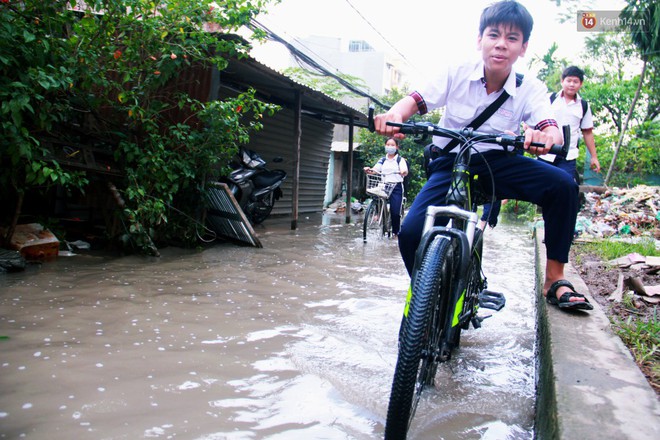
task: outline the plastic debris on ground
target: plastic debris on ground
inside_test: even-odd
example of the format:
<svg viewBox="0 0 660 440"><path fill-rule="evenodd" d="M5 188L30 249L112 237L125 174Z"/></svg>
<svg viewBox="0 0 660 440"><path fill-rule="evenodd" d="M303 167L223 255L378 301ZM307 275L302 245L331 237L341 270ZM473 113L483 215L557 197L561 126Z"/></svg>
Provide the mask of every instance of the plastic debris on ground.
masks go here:
<svg viewBox="0 0 660 440"><path fill-rule="evenodd" d="M654 186L639 185L632 188L607 188L602 194L591 192L585 194L585 203L577 218L576 231L580 237L591 236L600 238L609 237L616 235L633 237L652 236L656 241L660 240L660 187Z"/></svg>
<svg viewBox="0 0 660 440"><path fill-rule="evenodd" d="M590 192L585 194L585 203L576 220L576 232L579 241L588 241L594 238L610 238L633 242L645 239L654 239L656 249L660 249L660 187L654 186L639 185L632 188L605 188L602 193ZM624 295L633 294L649 305L660 304L660 285L649 285L643 283L644 274L655 276L660 272L660 257L632 253L608 262L610 266L618 268L619 278L616 289L609 296L610 301L621 302Z"/></svg>

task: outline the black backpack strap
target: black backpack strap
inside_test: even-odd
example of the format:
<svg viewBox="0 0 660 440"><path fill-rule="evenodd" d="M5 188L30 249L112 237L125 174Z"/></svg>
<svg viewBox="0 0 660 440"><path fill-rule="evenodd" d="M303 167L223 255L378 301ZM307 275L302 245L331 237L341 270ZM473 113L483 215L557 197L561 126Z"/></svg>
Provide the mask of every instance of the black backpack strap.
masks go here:
<svg viewBox="0 0 660 440"><path fill-rule="evenodd" d="M497 110L510 96L506 90L503 90L502 94L493 102L480 114L466 126L475 130L477 129L497 111ZM428 178L429 177L428 164L433 160L441 155L449 153L460 141L452 140L442 148L432 144L427 145L424 150L424 167ZM516 87L520 87L523 83L524 75L516 72Z"/></svg>
<svg viewBox="0 0 660 440"><path fill-rule="evenodd" d="M471 122L466 126L475 130L479 128L485 121L489 119L502 104L508 99L510 95L504 90L500 96L493 102L479 115ZM453 139L441 149L442 154L445 154L452 150L460 141Z"/></svg>
<svg viewBox="0 0 660 440"><path fill-rule="evenodd" d="M478 129L485 121L489 119L502 104L507 100L510 95L504 90L498 99L492 103L479 115L471 122L466 126L474 130ZM442 150L443 153L447 153L458 144L458 140L451 140ZM516 72L516 88L520 87L523 83L524 75Z"/></svg>

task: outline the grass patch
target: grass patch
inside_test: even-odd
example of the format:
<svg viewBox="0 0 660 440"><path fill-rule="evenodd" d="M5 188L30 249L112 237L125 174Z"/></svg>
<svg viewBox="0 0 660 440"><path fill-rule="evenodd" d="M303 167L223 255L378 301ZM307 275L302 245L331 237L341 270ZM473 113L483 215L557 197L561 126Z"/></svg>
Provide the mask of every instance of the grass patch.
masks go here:
<svg viewBox="0 0 660 440"><path fill-rule="evenodd" d="M657 314L657 307L650 306L641 308L636 302L634 293L625 293L620 303L611 303L608 312L613 331L618 335L630 351L640 369L646 376L652 387L660 394L660 324ZM575 262L579 265L583 263L583 256L596 256L604 263L632 253L636 253L646 256L660 256L660 250L656 247L654 238L646 237L634 243L615 238L611 238L588 242L578 242L573 245Z"/></svg>
<svg viewBox="0 0 660 440"><path fill-rule="evenodd" d="M651 383L657 385L660 381L660 323L657 317L657 307L650 318L646 319L630 316L626 320L612 319L614 330L628 347L635 358L637 363L649 378Z"/></svg>
<svg viewBox="0 0 660 440"><path fill-rule="evenodd" d="M638 253L645 256L660 256L660 249L656 249L655 242L652 238L643 238L639 242L634 243L611 239L605 239L591 242L574 244L580 246L582 251L595 254L604 261L608 261L633 253Z"/></svg>

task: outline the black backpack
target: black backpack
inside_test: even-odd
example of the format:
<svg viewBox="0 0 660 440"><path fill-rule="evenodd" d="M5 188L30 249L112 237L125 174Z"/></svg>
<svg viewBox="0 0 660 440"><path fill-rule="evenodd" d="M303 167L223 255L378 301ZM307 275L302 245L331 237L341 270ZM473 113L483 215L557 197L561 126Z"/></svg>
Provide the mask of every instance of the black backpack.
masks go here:
<svg viewBox="0 0 660 440"><path fill-rule="evenodd" d="M411 176L410 167L408 167L408 173L405 177L404 175L403 183L404 189L404 193L407 193ZM385 161L387 156L383 156L380 160L379 158L378 164L382 165ZM397 163L400 169L400 166L401 156L397 153Z"/></svg>

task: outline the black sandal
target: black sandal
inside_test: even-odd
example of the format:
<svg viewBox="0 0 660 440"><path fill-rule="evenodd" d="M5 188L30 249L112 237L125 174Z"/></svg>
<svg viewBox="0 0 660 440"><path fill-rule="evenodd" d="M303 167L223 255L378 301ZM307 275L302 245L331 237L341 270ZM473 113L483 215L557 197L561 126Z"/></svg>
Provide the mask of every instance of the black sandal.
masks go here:
<svg viewBox="0 0 660 440"><path fill-rule="evenodd" d="M592 310L593 307L584 295L576 292L572 284L566 280L558 280L551 285L546 295L546 299L547 303L558 306L561 310ZM572 292L566 292L558 299L556 295L557 289L563 286L570 288ZM581 298L585 301L570 301L571 298Z"/></svg>

